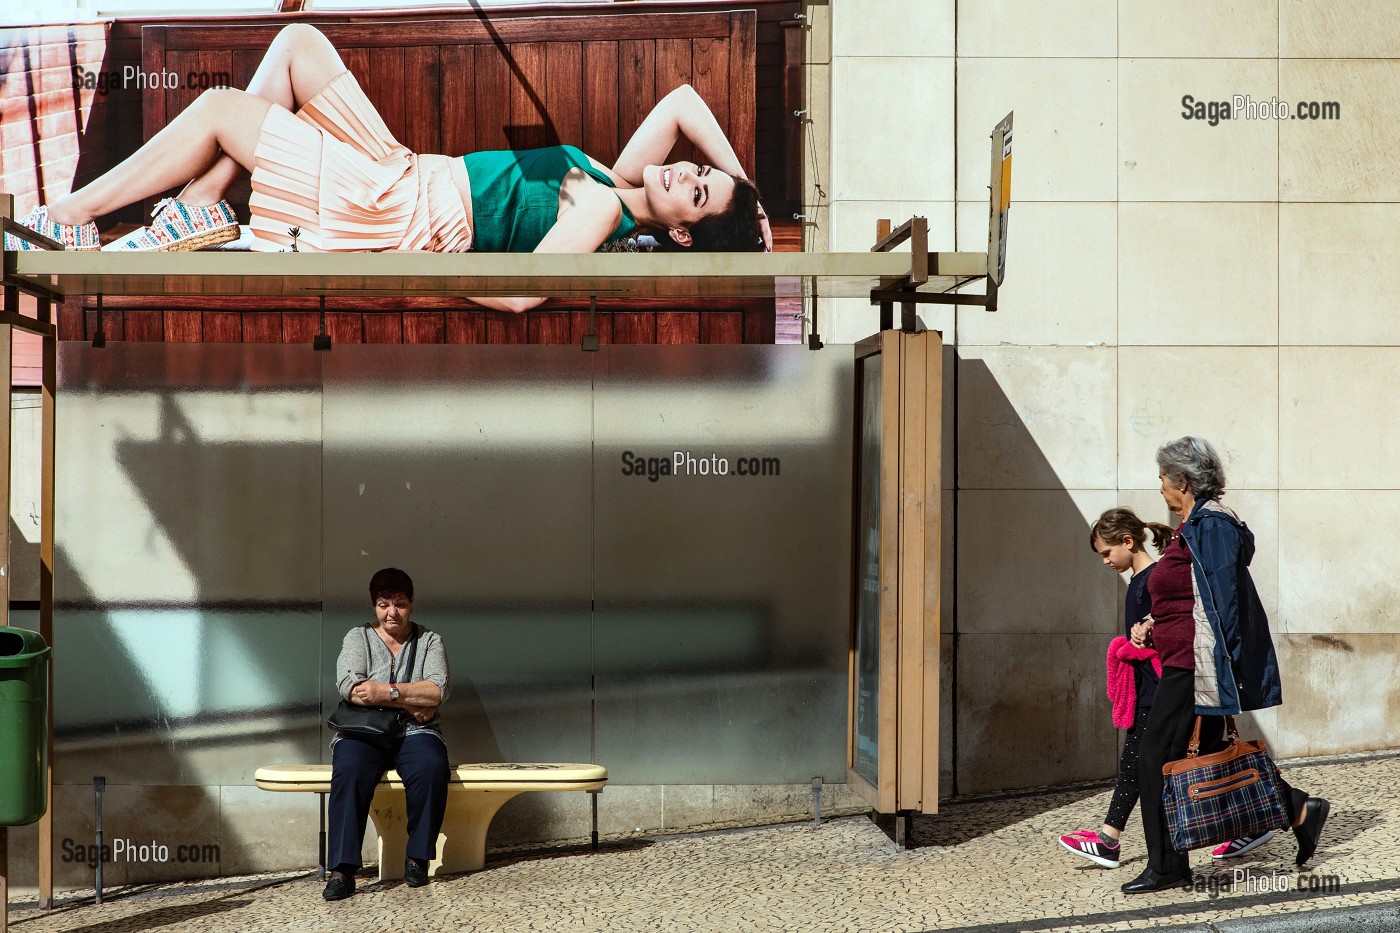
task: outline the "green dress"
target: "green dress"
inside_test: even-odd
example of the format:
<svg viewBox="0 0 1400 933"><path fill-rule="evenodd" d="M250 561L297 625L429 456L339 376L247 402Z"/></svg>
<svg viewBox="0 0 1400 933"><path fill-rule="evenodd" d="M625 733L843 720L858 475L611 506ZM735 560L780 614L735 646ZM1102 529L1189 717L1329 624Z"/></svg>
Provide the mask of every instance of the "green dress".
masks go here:
<svg viewBox="0 0 1400 933"><path fill-rule="evenodd" d="M473 214L473 249L482 252L533 252L557 220L559 190L563 179L570 169L579 168L601 183L614 188L608 175L594 166L582 151L571 145L528 150L497 150L476 152L462 157L469 175ZM636 220L623 203L621 221L607 242L628 236L636 227Z"/></svg>

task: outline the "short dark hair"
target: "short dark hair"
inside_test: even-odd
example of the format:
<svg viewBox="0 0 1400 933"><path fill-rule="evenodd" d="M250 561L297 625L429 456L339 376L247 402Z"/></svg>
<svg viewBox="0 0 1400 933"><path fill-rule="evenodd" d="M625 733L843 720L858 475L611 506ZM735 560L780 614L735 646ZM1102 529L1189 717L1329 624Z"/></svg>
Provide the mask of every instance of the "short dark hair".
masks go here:
<svg viewBox="0 0 1400 933"><path fill-rule="evenodd" d="M765 251L759 214L760 192L754 183L738 176L733 176L735 187L730 203L723 211L703 217L688 229L693 242L690 248L675 243L665 231L656 237L658 248L671 251L692 249L710 252L740 252Z"/></svg>
<svg viewBox="0 0 1400 933"><path fill-rule="evenodd" d="M413 583L408 574L398 568L385 568L376 572L371 579L369 586L371 604L375 603L381 598L397 595L403 595L412 602L414 595Z"/></svg>

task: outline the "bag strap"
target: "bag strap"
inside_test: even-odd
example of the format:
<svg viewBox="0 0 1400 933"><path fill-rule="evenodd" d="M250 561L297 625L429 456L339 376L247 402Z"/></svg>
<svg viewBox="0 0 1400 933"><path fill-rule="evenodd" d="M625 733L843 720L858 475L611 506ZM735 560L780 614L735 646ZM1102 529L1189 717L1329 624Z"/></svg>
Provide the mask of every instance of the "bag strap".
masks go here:
<svg viewBox="0 0 1400 933"><path fill-rule="evenodd" d="M413 626L413 633L409 644L406 667L396 673L401 674L406 672L408 677L412 679L414 666L416 659L416 649L420 632L420 628L417 623L411 623ZM391 669L391 676L396 672Z"/></svg>
<svg viewBox="0 0 1400 933"><path fill-rule="evenodd" d="M1195 718L1195 722L1188 748L1186 758L1196 758L1199 752L1202 716L1198 714ZM1225 716L1226 728L1230 741L1230 745L1236 744L1239 740L1239 736L1233 716Z"/></svg>

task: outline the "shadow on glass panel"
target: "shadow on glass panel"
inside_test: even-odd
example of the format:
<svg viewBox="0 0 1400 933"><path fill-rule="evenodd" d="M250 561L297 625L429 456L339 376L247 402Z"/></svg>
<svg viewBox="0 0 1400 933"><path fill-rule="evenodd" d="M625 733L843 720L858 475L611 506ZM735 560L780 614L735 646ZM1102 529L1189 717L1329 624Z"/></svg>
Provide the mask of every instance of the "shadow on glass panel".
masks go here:
<svg viewBox="0 0 1400 933"><path fill-rule="evenodd" d="M60 782L85 783L96 773L117 784L249 784L257 766L280 761L317 760L319 731L319 363L299 348L122 344L98 351L81 344L60 346L60 389L56 444L55 697L56 767Z"/></svg>
<svg viewBox="0 0 1400 933"><path fill-rule="evenodd" d="M512 346L380 346L337 348L326 363L324 410L324 583L327 606L326 663L331 666L344 629L368 617L367 581L379 567L399 566L415 583L415 620L440 633L448 653L454 690L442 713L451 761L592 761L591 540L592 356L572 347Z"/></svg>

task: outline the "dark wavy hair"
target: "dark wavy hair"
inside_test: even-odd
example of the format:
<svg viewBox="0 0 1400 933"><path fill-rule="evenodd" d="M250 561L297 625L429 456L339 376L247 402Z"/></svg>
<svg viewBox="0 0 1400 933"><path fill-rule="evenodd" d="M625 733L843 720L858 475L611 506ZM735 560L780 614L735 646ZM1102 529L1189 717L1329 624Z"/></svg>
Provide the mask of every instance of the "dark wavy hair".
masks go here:
<svg viewBox="0 0 1400 933"><path fill-rule="evenodd" d="M401 595L412 601L414 597L413 582L407 573L397 568L385 568L376 572L370 581L369 588L371 604L376 603L380 598Z"/></svg>
<svg viewBox="0 0 1400 933"><path fill-rule="evenodd" d="M1131 539L1134 547L1145 547L1149 531L1152 545L1158 552L1162 552L1174 533L1170 527L1156 522L1145 522L1130 509L1120 507L1107 510L1092 525L1090 533L1090 548L1097 553L1097 542L1101 541L1107 545L1119 544L1125 536Z"/></svg>
<svg viewBox="0 0 1400 933"><path fill-rule="evenodd" d="M735 188L730 203L724 211L709 215L698 221L689 228L693 246L685 247L678 244L664 231L656 237L659 250L679 251L689 249L720 252L739 252L764 251L764 246L758 210L761 197L758 187L748 180L734 175Z"/></svg>

